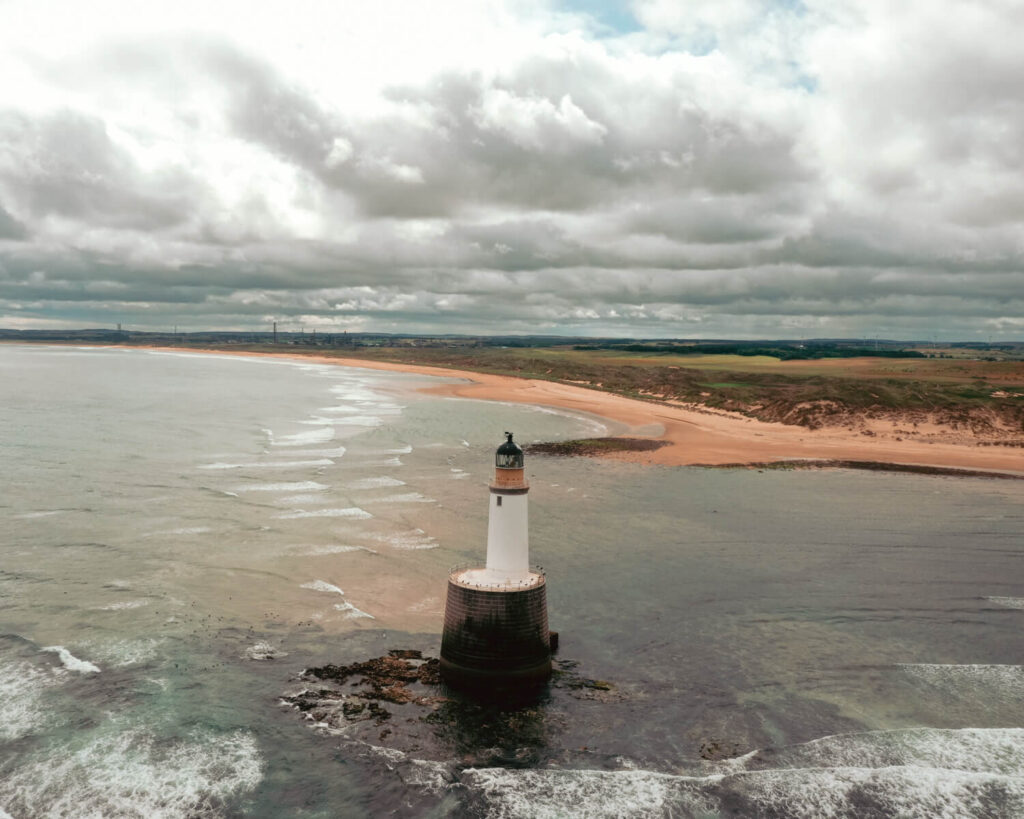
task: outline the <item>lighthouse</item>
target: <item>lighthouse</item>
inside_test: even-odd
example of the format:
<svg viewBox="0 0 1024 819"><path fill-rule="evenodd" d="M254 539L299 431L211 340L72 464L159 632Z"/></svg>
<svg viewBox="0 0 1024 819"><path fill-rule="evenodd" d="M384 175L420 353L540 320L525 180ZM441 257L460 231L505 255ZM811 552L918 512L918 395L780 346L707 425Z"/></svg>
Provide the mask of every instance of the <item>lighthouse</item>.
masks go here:
<svg viewBox="0 0 1024 819"><path fill-rule="evenodd" d="M530 567L528 532L528 486L522 449L513 441L513 434L506 431L506 441L496 449L494 477L489 487L489 509L486 565L463 565L452 568L449 575L440 661L442 677L452 686L479 691L527 691L544 682L551 674L551 645L546 606L546 578L542 570Z"/></svg>

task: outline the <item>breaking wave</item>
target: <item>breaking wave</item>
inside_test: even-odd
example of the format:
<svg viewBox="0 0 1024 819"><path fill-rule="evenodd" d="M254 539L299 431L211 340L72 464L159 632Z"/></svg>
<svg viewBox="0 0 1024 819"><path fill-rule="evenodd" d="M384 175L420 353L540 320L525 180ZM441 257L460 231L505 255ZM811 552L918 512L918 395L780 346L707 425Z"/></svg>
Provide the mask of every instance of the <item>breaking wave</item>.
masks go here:
<svg viewBox="0 0 1024 819"><path fill-rule="evenodd" d="M997 596L988 596L985 599L1000 606L1015 609L1024 609L1024 598Z"/></svg>
<svg viewBox="0 0 1024 819"><path fill-rule="evenodd" d="M106 611L126 610L138 608L146 606L150 604L150 600L130 600L126 601L117 602L102 606L96 607L97 610Z"/></svg>
<svg viewBox="0 0 1024 819"><path fill-rule="evenodd" d="M333 465L333 461L326 458L320 458L311 460L295 461L276 461L241 463L229 463L219 462L211 464L199 465L199 469L218 470L260 468L284 468Z"/></svg>
<svg viewBox="0 0 1024 819"><path fill-rule="evenodd" d="M424 550L437 548L439 544L435 538L427 534L424 530L418 528L397 533L370 535L374 540L384 543L393 548L403 550Z"/></svg>
<svg viewBox="0 0 1024 819"><path fill-rule="evenodd" d="M294 482L250 484L243 486L235 487L235 492L267 491L268 492L301 492L322 491L328 489L328 486L318 482L312 481L298 481Z"/></svg>
<svg viewBox="0 0 1024 819"><path fill-rule="evenodd" d="M375 619L374 616L367 613L357 608L349 602L347 602L340 604L335 604L334 608L345 613L346 619L353 619L364 618Z"/></svg>
<svg viewBox="0 0 1024 819"><path fill-rule="evenodd" d="M371 514L360 508L356 507L349 507L345 508L337 508L289 512L274 516L279 519L292 519L326 517L340 517L360 519L364 519L373 517Z"/></svg>
<svg viewBox="0 0 1024 819"><path fill-rule="evenodd" d="M347 483L346 488L356 490L374 489L376 488L404 486L406 482L386 476L364 478Z"/></svg>
<svg viewBox="0 0 1024 819"><path fill-rule="evenodd" d="M0 664L0 739L13 740L29 734L49 721L49 712L43 705L43 690L59 683L62 671L35 666L25 662L10 663L6 661Z"/></svg>
<svg viewBox="0 0 1024 819"><path fill-rule="evenodd" d="M319 416L301 422L301 423L329 429L333 426L347 426L376 427L382 425L383 421L380 417L368 415L347 415L341 417L335 418ZM330 436L333 437L333 431Z"/></svg>
<svg viewBox="0 0 1024 819"><path fill-rule="evenodd" d="M201 819L224 816L226 802L254 789L262 779L262 760L253 736L243 731L220 736L206 731L195 731L186 739L169 742L160 740L141 728L103 735L81 746L69 743L51 750L44 758L5 773L0 788L5 808L16 816L73 817L126 816L160 819Z"/></svg>
<svg viewBox="0 0 1024 819"><path fill-rule="evenodd" d="M427 497L417 492L411 492L365 499L365 502L370 503L437 503L435 499Z"/></svg>
<svg viewBox="0 0 1024 819"><path fill-rule="evenodd" d="M301 584L301 588L322 592L331 593L336 593L343 596L345 592L335 585L321 580L315 580L313 581Z"/></svg>
<svg viewBox="0 0 1024 819"><path fill-rule="evenodd" d="M283 447L291 447L330 442L334 437L334 432L329 426L287 435L273 440L273 445Z"/></svg>
<svg viewBox="0 0 1024 819"><path fill-rule="evenodd" d="M468 789L468 802L474 811L490 817L618 817L735 815L851 819L865 816L944 817L1021 815L1024 810L1024 729L916 729L838 735L776 750L756 751L741 758L707 766L711 771L692 776L644 771L466 769L460 776L460 784Z"/></svg>
<svg viewBox="0 0 1024 819"><path fill-rule="evenodd" d="M962 696L966 689L972 692L984 691L986 701L1018 701L1024 699L1024 666L1016 665L982 664L905 664L898 666L902 671L926 683L934 688Z"/></svg>
<svg viewBox="0 0 1024 819"><path fill-rule="evenodd" d="M64 667L69 670L81 673L96 673L100 672L100 668L93 663L77 658L67 649L63 646L56 645L42 648L41 651L56 653Z"/></svg>
<svg viewBox="0 0 1024 819"><path fill-rule="evenodd" d="M324 545L322 546L298 547L289 548L289 552L302 556L318 556L363 551L376 554L376 551L363 546L345 545Z"/></svg>

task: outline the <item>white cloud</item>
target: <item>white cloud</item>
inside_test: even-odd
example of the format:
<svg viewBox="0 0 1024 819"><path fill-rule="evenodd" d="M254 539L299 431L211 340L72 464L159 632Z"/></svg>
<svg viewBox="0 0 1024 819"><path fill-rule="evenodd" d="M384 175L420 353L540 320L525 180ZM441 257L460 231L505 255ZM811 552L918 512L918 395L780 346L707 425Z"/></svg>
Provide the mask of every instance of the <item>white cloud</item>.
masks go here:
<svg viewBox="0 0 1024 819"><path fill-rule="evenodd" d="M343 137L335 137L331 145L330 150L325 160L325 165L330 169L336 168L346 163L352 156L354 152L353 146L348 140Z"/></svg>
<svg viewBox="0 0 1024 819"><path fill-rule="evenodd" d="M601 144L608 129L589 118L572 100L570 94L564 94L557 104L546 98L517 96L502 88L491 88L486 90L479 105L474 108L471 115L474 121L482 130L501 133L507 136L516 144L527 150L564 153L583 143Z"/></svg>

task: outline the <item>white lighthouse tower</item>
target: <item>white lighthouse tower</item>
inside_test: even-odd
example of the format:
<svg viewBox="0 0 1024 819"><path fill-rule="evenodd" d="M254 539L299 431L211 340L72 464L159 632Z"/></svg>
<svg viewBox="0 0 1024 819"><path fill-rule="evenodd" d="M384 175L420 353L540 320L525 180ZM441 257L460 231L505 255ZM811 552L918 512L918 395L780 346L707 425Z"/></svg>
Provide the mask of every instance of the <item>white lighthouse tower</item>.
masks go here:
<svg viewBox="0 0 1024 819"><path fill-rule="evenodd" d="M502 585L521 585L532 577L529 567L528 497L529 486L525 476L523 451L513 440L513 433L506 432L506 441L497 449L494 481L490 485L490 496L486 568L479 579L489 584Z"/></svg>
<svg viewBox="0 0 1024 819"><path fill-rule="evenodd" d="M441 671L449 683L474 688L504 688L530 685L547 679L551 670L551 635L548 629L546 602L546 579L542 570L531 570L529 561L528 514L528 483L525 477L523 450L513 442L513 433L506 432L506 441L496 450L494 478L489 486L488 540L485 566L457 566L450 571L441 652Z"/></svg>

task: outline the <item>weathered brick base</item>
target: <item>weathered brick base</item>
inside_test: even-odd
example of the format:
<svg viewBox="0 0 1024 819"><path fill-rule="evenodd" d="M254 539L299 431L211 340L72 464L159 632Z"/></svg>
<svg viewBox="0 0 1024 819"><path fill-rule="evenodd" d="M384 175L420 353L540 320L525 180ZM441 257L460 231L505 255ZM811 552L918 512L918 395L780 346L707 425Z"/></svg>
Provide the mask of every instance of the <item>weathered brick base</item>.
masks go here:
<svg viewBox="0 0 1024 819"><path fill-rule="evenodd" d="M542 582L535 586L521 590L498 590L465 587L449 579L441 651L441 672L446 682L457 687L476 689L513 689L532 686L545 681L551 674L551 654L546 602L546 584Z"/></svg>

